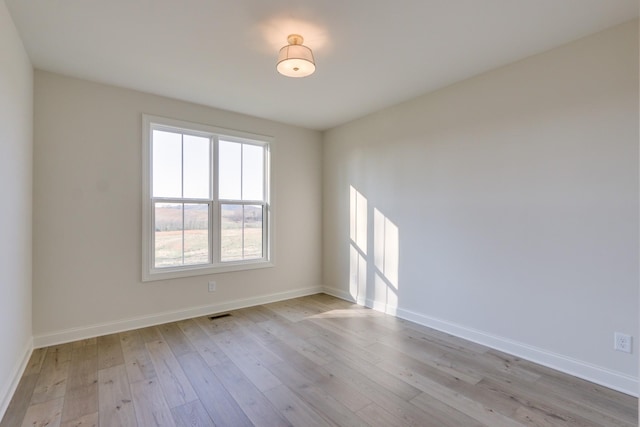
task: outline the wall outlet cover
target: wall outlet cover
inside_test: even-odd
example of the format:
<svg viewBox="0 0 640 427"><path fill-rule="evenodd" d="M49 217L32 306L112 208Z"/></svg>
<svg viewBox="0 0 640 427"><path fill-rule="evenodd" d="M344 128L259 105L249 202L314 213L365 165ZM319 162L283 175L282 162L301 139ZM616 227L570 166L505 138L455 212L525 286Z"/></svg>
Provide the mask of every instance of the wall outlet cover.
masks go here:
<svg viewBox="0 0 640 427"><path fill-rule="evenodd" d="M632 353L632 337L627 334L616 332L614 335L614 349L621 352Z"/></svg>

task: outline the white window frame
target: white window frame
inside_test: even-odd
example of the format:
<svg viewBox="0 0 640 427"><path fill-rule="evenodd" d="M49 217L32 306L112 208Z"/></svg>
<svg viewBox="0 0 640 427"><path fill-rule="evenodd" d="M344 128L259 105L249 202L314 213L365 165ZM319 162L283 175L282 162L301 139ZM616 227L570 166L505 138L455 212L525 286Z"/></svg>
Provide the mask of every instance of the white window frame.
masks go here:
<svg viewBox="0 0 640 427"><path fill-rule="evenodd" d="M142 281L161 280L270 267L274 266L273 241L273 192L271 186L271 170L273 159L273 137L266 136L145 114L142 115L142 190L143 195L142 206ZM209 211L209 233L210 259L208 264L156 268L154 264L154 199L152 195L152 161L151 138L153 129L172 131L210 138L210 154L211 173ZM265 147L264 166L264 200L258 201L223 200L218 198L218 170L217 166L218 144L219 139L228 141L261 146ZM220 262L220 234L221 208L222 204L241 204L254 205L263 203L263 257L258 259ZM186 199L165 199L169 202L175 201L189 203ZM203 199L193 199L194 202L203 202Z"/></svg>

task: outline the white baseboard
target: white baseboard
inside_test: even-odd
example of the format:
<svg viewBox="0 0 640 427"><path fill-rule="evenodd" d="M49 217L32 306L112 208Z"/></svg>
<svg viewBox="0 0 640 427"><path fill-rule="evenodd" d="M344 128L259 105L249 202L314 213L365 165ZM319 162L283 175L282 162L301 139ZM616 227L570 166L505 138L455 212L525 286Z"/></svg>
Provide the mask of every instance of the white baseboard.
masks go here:
<svg viewBox="0 0 640 427"><path fill-rule="evenodd" d="M356 304L364 306L384 313L389 314L395 317L401 317L397 315L398 310L396 306L394 306L381 302L361 297L354 297L348 293L344 291L334 288L324 287L324 293L331 295L344 300L352 302Z"/></svg>
<svg viewBox="0 0 640 427"><path fill-rule="evenodd" d="M323 292L327 294L343 300L355 303L360 305L364 305L365 299L359 299L355 298L348 293L340 289L335 288L331 287L324 287Z"/></svg>
<svg viewBox="0 0 640 427"><path fill-rule="evenodd" d="M33 340L29 339L24 349L22 358L14 368L9 379L11 380L6 384L2 385L2 389L0 391L0 420L2 420L7 410L11 400L17 388L21 378L26 368L33 351Z"/></svg>
<svg viewBox="0 0 640 427"><path fill-rule="evenodd" d="M397 309L397 317L411 321L501 351L592 382L637 397L638 395L638 387L639 383L637 378L556 353L471 328L427 316L407 310Z"/></svg>
<svg viewBox="0 0 640 427"><path fill-rule="evenodd" d="M33 342L26 354L20 368L16 370L17 376L0 397L4 397L0 409L6 410L10 399L15 389L33 348L38 348L53 345L175 321L294 298L322 292L349 301L459 337L557 370L633 396L638 397L639 382L638 378L509 339L464 326L368 299L352 297L349 293L339 289L328 287L313 287L303 289L203 306L139 317L59 331L34 337Z"/></svg>
<svg viewBox="0 0 640 427"><path fill-rule="evenodd" d="M73 328L35 336L33 340L34 348L38 348L70 342L135 329L211 314L289 299L316 294L323 292L323 288L319 286L243 299L229 301L217 304L200 306L181 310L167 312L92 325L84 327Z"/></svg>
<svg viewBox="0 0 640 427"><path fill-rule="evenodd" d="M616 390L635 397L639 397L639 379L635 377L552 352L526 344L471 328L386 304L368 299L355 298L343 290L325 287L324 292L330 295L349 301L410 321L501 351L603 386Z"/></svg>

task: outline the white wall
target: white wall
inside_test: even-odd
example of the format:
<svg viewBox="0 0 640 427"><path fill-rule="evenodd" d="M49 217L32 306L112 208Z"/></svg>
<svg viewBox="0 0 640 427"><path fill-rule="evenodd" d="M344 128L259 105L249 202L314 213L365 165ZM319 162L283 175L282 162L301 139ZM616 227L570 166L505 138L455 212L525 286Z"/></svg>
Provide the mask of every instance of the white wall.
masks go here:
<svg viewBox="0 0 640 427"><path fill-rule="evenodd" d="M632 355L612 351L614 330L629 333L640 343L638 327L638 31L637 20L487 73L328 131L324 143L324 282L335 294L349 296L405 317L637 394L638 345ZM367 211L355 226L367 231L367 243L358 251L350 238L350 185L367 200Z"/></svg>
<svg viewBox="0 0 640 427"><path fill-rule="evenodd" d="M5 4L4 0L0 2L0 204L0 399L0 419L22 372L22 365L30 354L32 330L31 312L32 254L32 163L33 137L33 70Z"/></svg>
<svg viewBox="0 0 640 427"><path fill-rule="evenodd" d="M208 312L321 290L321 133L129 90L89 82L37 70L35 75L34 204L34 337L36 346L150 324ZM273 152L273 175L275 194L275 267L250 271L141 283L141 143L143 113L276 137ZM217 292L207 293L207 281L217 280Z"/></svg>

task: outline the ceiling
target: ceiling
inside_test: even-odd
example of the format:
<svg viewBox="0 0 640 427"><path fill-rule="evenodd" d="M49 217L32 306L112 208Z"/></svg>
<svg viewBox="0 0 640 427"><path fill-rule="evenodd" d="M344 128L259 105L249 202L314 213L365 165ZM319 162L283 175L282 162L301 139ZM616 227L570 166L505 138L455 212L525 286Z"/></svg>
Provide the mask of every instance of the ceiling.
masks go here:
<svg viewBox="0 0 640 427"><path fill-rule="evenodd" d="M152 93L313 129L324 130L386 107L632 19L638 16L638 0L242 0L5 0L35 68ZM314 53L318 70L312 76L298 79L283 77L276 72L275 61L289 33L300 33Z"/></svg>

